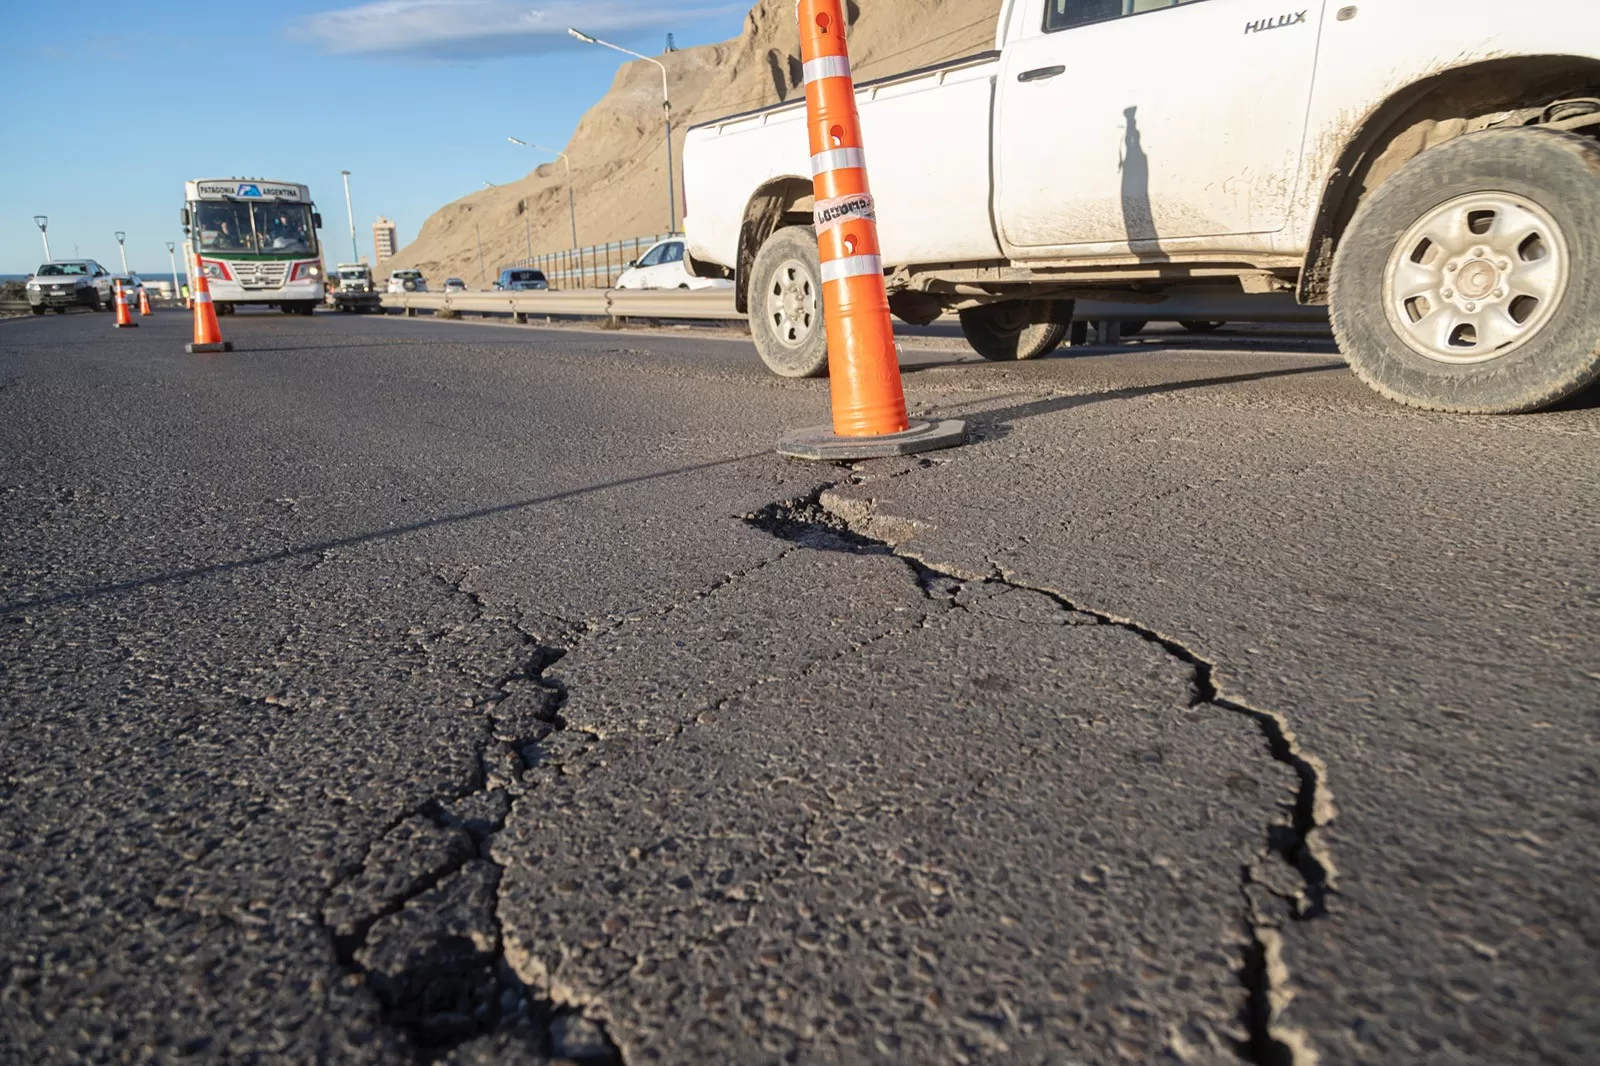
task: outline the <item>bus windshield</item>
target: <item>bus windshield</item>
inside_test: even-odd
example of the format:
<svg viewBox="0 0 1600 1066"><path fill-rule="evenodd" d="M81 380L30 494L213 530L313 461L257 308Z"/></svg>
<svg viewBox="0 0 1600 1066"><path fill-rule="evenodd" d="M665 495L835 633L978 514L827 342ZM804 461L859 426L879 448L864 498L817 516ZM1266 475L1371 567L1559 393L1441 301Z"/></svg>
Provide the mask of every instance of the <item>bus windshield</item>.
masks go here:
<svg viewBox="0 0 1600 1066"><path fill-rule="evenodd" d="M194 231L197 250L206 252L313 254L316 248L309 207L304 204L280 203L248 203L225 201L206 201L194 204Z"/></svg>

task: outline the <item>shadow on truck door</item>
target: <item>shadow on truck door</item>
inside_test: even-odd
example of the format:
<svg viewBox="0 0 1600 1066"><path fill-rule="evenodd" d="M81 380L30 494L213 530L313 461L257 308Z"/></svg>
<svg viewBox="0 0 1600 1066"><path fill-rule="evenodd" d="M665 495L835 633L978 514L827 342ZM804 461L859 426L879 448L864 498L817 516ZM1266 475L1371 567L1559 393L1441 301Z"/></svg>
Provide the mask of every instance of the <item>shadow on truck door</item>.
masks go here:
<svg viewBox="0 0 1600 1066"><path fill-rule="evenodd" d="M1150 190L1150 170L1149 159L1142 145L1142 138L1137 119L1137 105L1124 109L1125 129L1119 159L1121 186L1120 202L1126 239L1131 243L1159 241L1159 237L1154 224ZM1146 252L1133 248L1141 260L1165 261L1167 257L1158 250Z"/></svg>

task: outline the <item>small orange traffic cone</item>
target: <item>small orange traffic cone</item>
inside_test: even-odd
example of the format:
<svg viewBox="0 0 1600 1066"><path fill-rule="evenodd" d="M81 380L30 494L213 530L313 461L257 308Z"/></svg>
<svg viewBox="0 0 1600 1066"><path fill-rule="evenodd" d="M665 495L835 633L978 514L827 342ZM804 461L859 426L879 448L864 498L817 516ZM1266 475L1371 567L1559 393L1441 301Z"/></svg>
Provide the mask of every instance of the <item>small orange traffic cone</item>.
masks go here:
<svg viewBox="0 0 1600 1066"><path fill-rule="evenodd" d="M149 317L153 313L147 290L142 286L139 287L139 313L141 317Z"/></svg>
<svg viewBox="0 0 1600 1066"><path fill-rule="evenodd" d="M185 346L188 353L232 352L232 344L223 340L203 266L193 277L192 299L194 311L194 341Z"/></svg>
<svg viewBox="0 0 1600 1066"><path fill-rule="evenodd" d="M964 422L913 423L908 420L884 282L874 204L868 182L848 51L842 0L799 0L797 7L805 85L825 325L827 334L833 425L788 433L778 444L779 454L814 460L851 460L913 453L957 446L966 440Z"/></svg>
<svg viewBox="0 0 1600 1066"><path fill-rule="evenodd" d="M116 320L113 328L137 328L139 324L132 320L127 299L122 283L119 278L115 283L115 304Z"/></svg>

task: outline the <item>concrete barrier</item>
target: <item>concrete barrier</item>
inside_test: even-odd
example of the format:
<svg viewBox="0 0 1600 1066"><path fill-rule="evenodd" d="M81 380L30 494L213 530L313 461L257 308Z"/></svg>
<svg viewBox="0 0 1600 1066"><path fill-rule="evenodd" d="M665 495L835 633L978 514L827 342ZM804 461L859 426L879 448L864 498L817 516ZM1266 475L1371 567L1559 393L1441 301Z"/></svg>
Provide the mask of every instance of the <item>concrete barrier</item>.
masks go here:
<svg viewBox="0 0 1600 1066"><path fill-rule="evenodd" d="M703 320L742 320L745 316L735 309L731 290L579 290L528 292L407 293L383 295L383 308L413 315L419 311L511 316L519 320L545 316L696 319Z"/></svg>
<svg viewBox="0 0 1600 1066"><path fill-rule="evenodd" d="M421 311L513 316L518 320L546 316L742 321L746 316L735 309L732 289L690 290L600 290L596 289L514 293L492 292L397 294L383 296L383 307L412 314ZM1244 294L1234 286L1173 291L1149 302L1129 303L1095 300L1078 300L1076 317L1081 320L1208 321L1275 323L1327 323L1327 308L1299 305L1290 294Z"/></svg>

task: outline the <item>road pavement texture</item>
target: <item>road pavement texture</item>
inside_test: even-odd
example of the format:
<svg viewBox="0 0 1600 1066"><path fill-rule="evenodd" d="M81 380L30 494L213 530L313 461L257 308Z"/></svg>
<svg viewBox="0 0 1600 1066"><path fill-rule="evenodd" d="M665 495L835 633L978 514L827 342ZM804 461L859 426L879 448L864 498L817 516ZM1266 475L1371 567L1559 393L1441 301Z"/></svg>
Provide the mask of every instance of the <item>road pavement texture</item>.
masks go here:
<svg viewBox="0 0 1600 1066"><path fill-rule="evenodd" d="M960 451L839 468L786 463L769 452L781 431L825 420L826 384L768 377L746 343L692 336L244 313L223 320L234 354L187 357L187 319L167 313L122 334L88 314L0 324L0 701L0 1062L677 1063L731 1062L1282 1063L1590 1063L1600 1060L1600 832L1596 409L1484 421L1389 406L1352 380L1326 341L1164 335L1015 366L988 366L948 351L907 352L907 393L919 412L970 419L976 440Z"/></svg>

